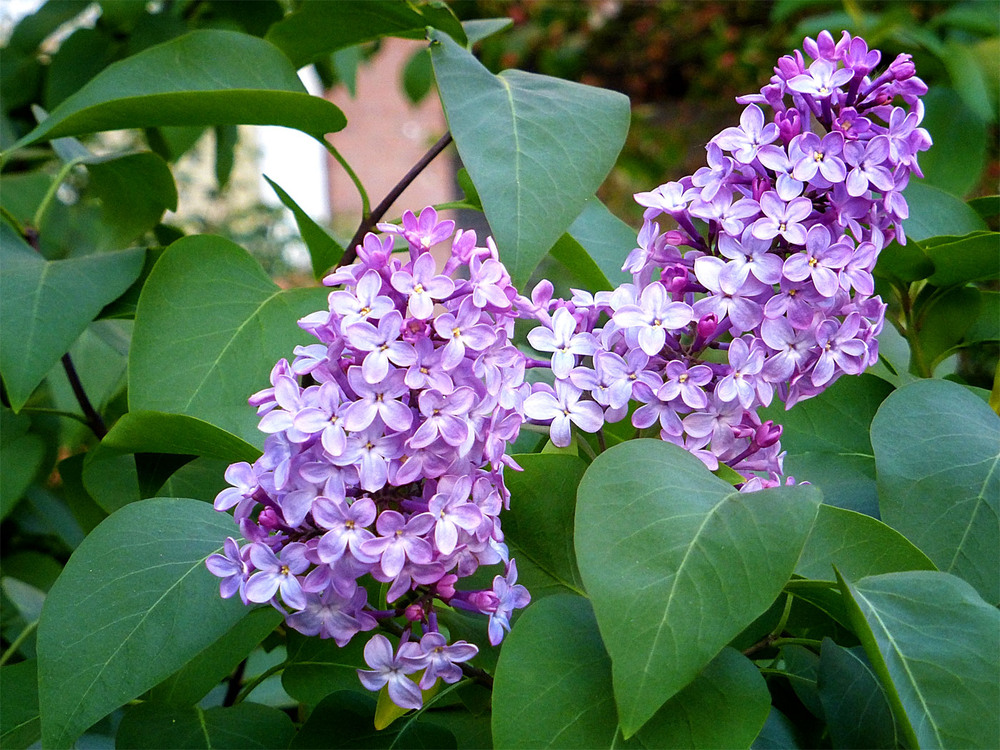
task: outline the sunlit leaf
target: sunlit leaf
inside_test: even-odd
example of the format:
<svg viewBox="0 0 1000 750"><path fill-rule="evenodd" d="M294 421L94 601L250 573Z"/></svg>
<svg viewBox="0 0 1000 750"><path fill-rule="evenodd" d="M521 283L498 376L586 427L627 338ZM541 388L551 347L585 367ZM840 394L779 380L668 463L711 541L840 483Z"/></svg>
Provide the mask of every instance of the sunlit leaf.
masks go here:
<svg viewBox="0 0 1000 750"><path fill-rule="evenodd" d="M523 285L537 264L579 214L612 167L627 134L630 112L627 98L614 92L511 69L495 76L446 34L432 33L431 59L448 122L463 162L477 188L502 258L517 286Z"/></svg>

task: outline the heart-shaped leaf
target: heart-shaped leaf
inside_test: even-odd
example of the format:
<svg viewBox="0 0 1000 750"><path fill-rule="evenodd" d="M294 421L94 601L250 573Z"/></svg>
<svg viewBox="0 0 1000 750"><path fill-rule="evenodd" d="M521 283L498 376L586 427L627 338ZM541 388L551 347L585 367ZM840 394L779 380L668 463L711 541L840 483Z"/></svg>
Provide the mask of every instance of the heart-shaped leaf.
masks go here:
<svg viewBox="0 0 1000 750"><path fill-rule="evenodd" d="M698 459L677 446L652 439L623 442L600 455L587 470L578 492L575 541L581 575L592 600L602 637L613 662L614 692L625 737L631 736L672 696L691 681L725 645L771 605L790 576L818 512L820 492L814 487L781 488L743 494L710 473Z"/></svg>
<svg viewBox="0 0 1000 750"><path fill-rule="evenodd" d="M0 276L0 316L7 332L0 341L0 367L12 408L18 412L35 388L106 305L123 293L141 273L145 251L138 249L84 256L63 260L47 261L31 249L5 224L0 224L0 255L3 261L3 272Z"/></svg>
<svg viewBox="0 0 1000 750"><path fill-rule="evenodd" d="M326 309L328 290L320 288L281 290L243 249L222 237L204 235L182 238L169 247L151 272L139 300L129 362L129 403L131 409L184 414L209 422L260 448L264 436L256 429L257 417L247 403L248 396L268 385L268 373L278 359L291 356L294 345L308 343L309 336L296 326L297 320L313 310Z"/></svg>
<svg viewBox="0 0 1000 750"><path fill-rule="evenodd" d="M159 683L228 631L247 611L238 599L221 600L218 581L205 569L205 559L222 548L221 541L236 531L232 519L203 502L189 499L153 499L129 505L105 520L80 544L46 598L38 629L39 698L42 714L43 743L47 747L66 747L89 726L109 712Z"/></svg>
<svg viewBox="0 0 1000 750"><path fill-rule="evenodd" d="M839 646L826 637L822 643L817 684L819 696L834 747L857 747L895 749L899 744L888 698L862 649L858 647L849 649Z"/></svg>
<svg viewBox="0 0 1000 750"><path fill-rule="evenodd" d="M996 562L1000 544L1000 419L981 399L963 387L945 380L921 380L895 391L885 400L872 425L871 436L874 445L882 519L921 549L940 570L958 575L971 583L989 603L1000 604L1000 567Z"/></svg>
<svg viewBox="0 0 1000 750"><path fill-rule="evenodd" d="M528 587L535 600L549 593L582 593L583 585L579 575L570 531L573 527L577 488L588 465L577 456L539 453L515 455L515 459L525 471L504 473L506 484L511 494L511 508L504 515L504 534L512 556L517 559L520 583Z"/></svg>
<svg viewBox="0 0 1000 750"><path fill-rule="evenodd" d="M534 268L568 227L572 224L610 170L624 142L630 118L629 100L620 93L511 69L495 77L467 51L442 32L432 32L431 54L434 70L448 122L464 164L476 186L501 255L516 286L524 285Z"/></svg>

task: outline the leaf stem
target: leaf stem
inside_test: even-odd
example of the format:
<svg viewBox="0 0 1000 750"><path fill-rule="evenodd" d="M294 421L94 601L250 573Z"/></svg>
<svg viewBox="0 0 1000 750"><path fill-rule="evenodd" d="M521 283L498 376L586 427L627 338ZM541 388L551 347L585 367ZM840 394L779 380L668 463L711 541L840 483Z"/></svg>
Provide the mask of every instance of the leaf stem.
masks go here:
<svg viewBox="0 0 1000 750"><path fill-rule="evenodd" d="M35 212L32 223L36 228L40 227L42 221L49 206L56 196L58 189L69 174L76 166L82 163L82 159L76 158L64 164L56 175Z"/></svg>
<svg viewBox="0 0 1000 750"><path fill-rule="evenodd" d="M0 657L0 666L6 663L19 649L24 642L37 627L38 620L30 621Z"/></svg>
<svg viewBox="0 0 1000 750"><path fill-rule="evenodd" d="M815 648L820 648L822 644L822 641L815 639L788 637L783 638L777 638L771 641L771 646L778 647L789 645L797 645Z"/></svg>
<svg viewBox="0 0 1000 750"><path fill-rule="evenodd" d="M337 265L339 267L350 264L356 259L357 253L356 248L362 241L365 235L375 226L404 191L413 181L430 163L437 156L452 142L452 136L449 130L426 152L389 192L381 202L370 212L364 210L362 220L355 234L347 245L344 253Z"/></svg>
<svg viewBox="0 0 1000 750"><path fill-rule="evenodd" d="M282 662L267 669L244 686L231 705L237 705L247 698L258 686L271 676L280 672L287 666L287 662Z"/></svg>
<svg viewBox="0 0 1000 750"><path fill-rule="evenodd" d="M107 433L106 425L100 415L94 408L86 394L68 351L62 356L61 361L74 394L85 416L85 422L99 439L103 439Z"/></svg>
<svg viewBox="0 0 1000 750"><path fill-rule="evenodd" d="M89 427L90 425L84 416L71 412L56 409L40 407L26 407L21 408L21 412L44 414L63 417L75 420Z"/></svg>
<svg viewBox="0 0 1000 750"><path fill-rule="evenodd" d="M334 146L324 139L321 141L327 150L346 172L358 191L362 201L362 216L367 217L370 211L370 202L368 194L356 173L346 160Z"/></svg>

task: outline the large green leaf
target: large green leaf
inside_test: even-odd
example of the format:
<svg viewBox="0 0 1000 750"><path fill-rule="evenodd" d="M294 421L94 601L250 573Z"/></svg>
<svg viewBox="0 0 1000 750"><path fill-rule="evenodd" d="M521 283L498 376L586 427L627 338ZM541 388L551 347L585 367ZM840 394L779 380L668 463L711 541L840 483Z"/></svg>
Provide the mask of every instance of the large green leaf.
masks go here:
<svg viewBox="0 0 1000 750"><path fill-rule="evenodd" d="M3 322L4 335L0 339L0 367L12 408L17 412L24 405L34 389L105 306L123 293L138 276L146 253L140 249L86 256L64 260L46 261L15 235L6 224L0 224L0 257L4 266L0 278L0 318Z"/></svg>
<svg viewBox="0 0 1000 750"><path fill-rule="evenodd" d="M523 615L505 643L497 669L493 698L493 737L495 746L505 748L563 747L567 748L634 747L660 748L747 747L763 726L771 703L766 684L754 664L733 649L726 649L654 715L633 739L623 741L611 687L612 666L601 639L590 603L582 597L559 594L532 605Z"/></svg>
<svg viewBox="0 0 1000 750"><path fill-rule="evenodd" d="M935 570L933 563L898 531L867 515L824 504L820 508L813 528L795 568L795 573L805 578L834 581L834 566L848 577L854 579L883 573L910 570Z"/></svg>
<svg viewBox="0 0 1000 750"><path fill-rule="evenodd" d="M209 422L259 447L263 442L254 410L247 406L247 397L268 385L268 372L279 358L291 356L295 344L306 344L309 337L295 323L310 311L325 309L328 290L320 288L281 290L242 248L218 236L191 236L177 241L166 251L151 272L139 300L129 364L129 401L131 409L184 414Z"/></svg>
<svg viewBox="0 0 1000 750"><path fill-rule="evenodd" d="M464 44L466 39L462 26L451 12L442 13L401 0L340 0L336 3L308 0L297 10L269 29L265 38L284 52L298 68L333 51L386 36L398 36L415 39L424 38L426 26L436 26L447 32Z"/></svg>
<svg viewBox="0 0 1000 750"><path fill-rule="evenodd" d="M198 30L153 47L111 65L55 108L43 122L13 145L11 150L54 138L118 129L160 126L250 124L283 126L297 129L317 138L343 128L347 121L335 104L308 94L289 61L276 47L261 39L233 31Z"/></svg>
<svg viewBox="0 0 1000 750"><path fill-rule="evenodd" d="M762 417L783 425L782 446L787 452L784 464L785 473L795 477L797 481L809 481L823 489L825 503L871 514L877 513L877 500L873 451L868 437L869 427L879 405L892 390L891 386L875 376L866 374L859 377L843 377L816 397L803 401L787 412L777 401L761 413Z"/></svg>
<svg viewBox="0 0 1000 750"><path fill-rule="evenodd" d="M1000 539L1000 419L986 403L963 387L944 380L922 380L901 388L885 400L872 425L882 518L920 548L941 570L958 575L971 583L989 603L1000 604L1000 567L997 563Z"/></svg>
<svg viewBox="0 0 1000 750"><path fill-rule="evenodd" d="M698 459L676 446L652 439L623 442L600 455L587 470L578 492L575 544L581 574L592 601L602 636L613 663L615 695L624 734L630 737L672 696L684 687L725 645L771 605L790 576L818 512L820 494L815 487L803 486L743 494L710 473Z"/></svg>
<svg viewBox="0 0 1000 750"><path fill-rule="evenodd" d="M995 709L1000 703L1000 611L983 601L972 587L960 579L942 572L915 571L870 577L852 583L842 579L840 584L857 634L888 697L907 746L925 748L1000 748L1000 716Z"/></svg>
<svg viewBox="0 0 1000 750"><path fill-rule="evenodd" d="M442 33L432 33L431 55L445 113L462 160L478 190L501 255L516 285L523 285L541 259L577 217L613 165L627 134L630 112L628 99L619 93L511 69L495 77L468 52Z"/></svg>
<svg viewBox="0 0 1000 750"><path fill-rule="evenodd" d="M863 651L858 646L847 650L826 637L822 644L817 685L819 697L834 747L879 748L894 750L899 744L888 698Z"/></svg>
<svg viewBox="0 0 1000 750"><path fill-rule="evenodd" d="M264 174L265 179L275 192L282 204L292 211L301 236L308 249L310 255L314 277L320 279L334 266L344 253L344 248L305 212L298 205L283 189Z"/></svg>
<svg viewBox="0 0 1000 750"><path fill-rule="evenodd" d="M515 455L515 460L524 468L523 472L506 471L505 480L511 495L511 508L504 515L504 534L512 556L518 560L519 582L528 587L535 599L546 593L584 593L577 567L572 537L577 488L588 465L577 456L539 453Z"/></svg>
<svg viewBox="0 0 1000 750"><path fill-rule="evenodd" d="M911 182L903 193L909 207L909 218L904 221L903 226L907 237L918 241L941 235L963 235L972 232L987 229L986 225L974 210L958 198L935 187L918 182Z"/></svg>
<svg viewBox="0 0 1000 750"><path fill-rule="evenodd" d="M222 547L222 540L236 531L231 519L201 501L182 499L153 499L129 505L102 522L79 546L46 598L38 630L39 690L44 745L52 748L68 747L81 732L109 712L159 683L227 632L247 611L237 598L226 601L219 597L219 581L206 570L204 560Z"/></svg>
<svg viewBox="0 0 1000 750"><path fill-rule="evenodd" d="M279 748L286 747L296 731L287 714L275 708L246 701L235 706L204 709L197 707L185 708L147 703L131 708L123 718L116 736L116 747L138 750L159 750L163 748L190 750L242 750Z"/></svg>

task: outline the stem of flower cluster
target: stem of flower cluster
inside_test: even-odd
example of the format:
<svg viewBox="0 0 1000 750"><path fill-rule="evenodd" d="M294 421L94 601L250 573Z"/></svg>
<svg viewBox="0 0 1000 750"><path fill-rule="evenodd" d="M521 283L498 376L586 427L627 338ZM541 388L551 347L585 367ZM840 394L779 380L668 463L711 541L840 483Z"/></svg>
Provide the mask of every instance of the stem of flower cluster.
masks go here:
<svg viewBox="0 0 1000 750"><path fill-rule="evenodd" d="M358 245L363 241L365 234L372 230L398 198L413 181L430 163L437 156L452 142L452 136L449 130L418 161L389 192L381 202L371 211L364 210L362 220L355 234L349 242L343 255L337 265L339 267L352 263L356 258Z"/></svg>

